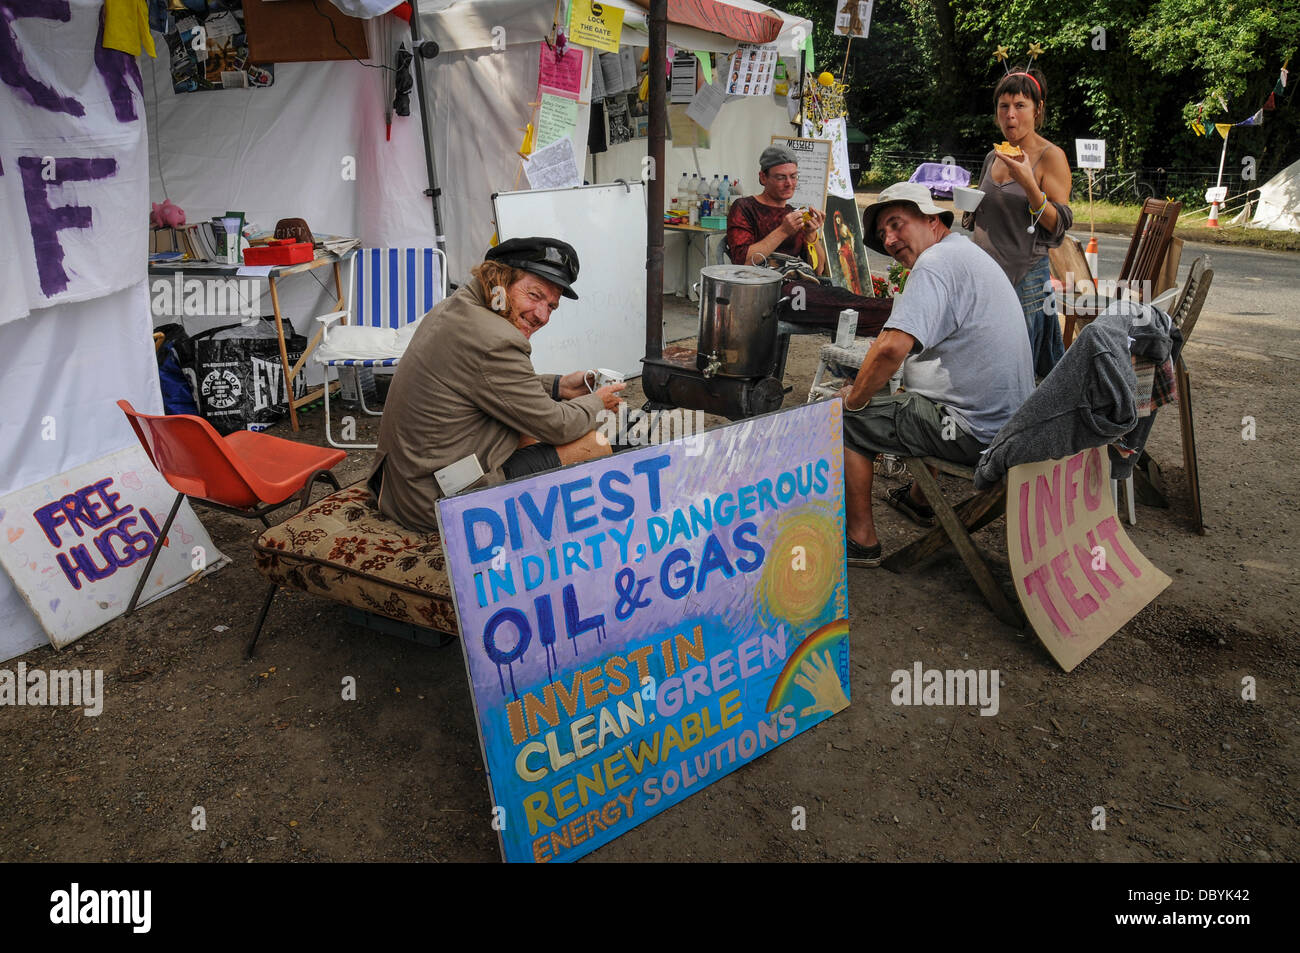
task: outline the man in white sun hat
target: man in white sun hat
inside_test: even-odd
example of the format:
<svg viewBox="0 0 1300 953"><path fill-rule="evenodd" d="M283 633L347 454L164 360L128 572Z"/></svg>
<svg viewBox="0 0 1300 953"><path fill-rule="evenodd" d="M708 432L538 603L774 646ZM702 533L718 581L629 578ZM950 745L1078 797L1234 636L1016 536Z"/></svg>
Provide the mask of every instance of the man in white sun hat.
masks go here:
<svg viewBox="0 0 1300 953"><path fill-rule="evenodd" d="M852 385L843 388L847 533L848 556L852 565L879 565L882 553L872 514L871 493L874 457L880 452L904 456L934 456L973 466L996 434L1030 394L1034 385L1030 350L1019 299L1003 271L990 256L965 237L951 232L953 213L935 206L925 185L903 182L888 187L863 213L863 240L873 251L890 256L911 270L904 288ZM911 485L887 493L885 502L922 526L934 526L934 514L918 487ZM890 396L876 396L901 365L903 389Z"/></svg>

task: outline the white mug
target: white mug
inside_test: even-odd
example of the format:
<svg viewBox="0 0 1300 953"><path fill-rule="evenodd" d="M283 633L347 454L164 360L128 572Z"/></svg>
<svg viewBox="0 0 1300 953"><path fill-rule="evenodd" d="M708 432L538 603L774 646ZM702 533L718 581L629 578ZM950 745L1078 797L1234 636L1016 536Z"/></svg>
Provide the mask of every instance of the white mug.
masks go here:
<svg viewBox="0 0 1300 953"><path fill-rule="evenodd" d="M618 371L604 368L598 368L593 371L589 370L584 375L584 381L590 392L594 392L607 385L615 383L623 383L625 379L624 375Z"/></svg>

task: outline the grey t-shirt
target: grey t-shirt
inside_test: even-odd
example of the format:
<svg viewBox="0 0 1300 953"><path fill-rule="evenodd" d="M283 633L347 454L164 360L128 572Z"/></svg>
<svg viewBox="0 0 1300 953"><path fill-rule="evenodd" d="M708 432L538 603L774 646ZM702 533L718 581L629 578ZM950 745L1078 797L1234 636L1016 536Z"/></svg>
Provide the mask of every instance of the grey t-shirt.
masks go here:
<svg viewBox="0 0 1300 953"><path fill-rule="evenodd" d="M999 264L964 236L952 233L923 252L916 262L884 328L900 330L916 337L917 344L903 364L903 386L950 409L960 427L987 445L1034 389L1030 346L1023 313L1016 293Z"/></svg>

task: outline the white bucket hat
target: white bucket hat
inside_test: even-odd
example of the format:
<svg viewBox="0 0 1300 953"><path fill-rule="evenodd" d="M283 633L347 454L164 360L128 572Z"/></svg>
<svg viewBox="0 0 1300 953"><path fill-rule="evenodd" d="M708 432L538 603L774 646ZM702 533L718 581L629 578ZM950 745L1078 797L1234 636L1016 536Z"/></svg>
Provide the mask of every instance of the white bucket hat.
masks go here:
<svg viewBox="0 0 1300 953"><path fill-rule="evenodd" d="M873 250L881 254L888 255L884 247L879 241L876 234L876 218L885 206L902 202L915 205L922 215L938 215L946 227L951 227L954 216L953 211L943 209L934 204L929 188L920 183L908 182L900 182L888 187L879 194L876 201L867 207L863 213L862 234L864 243Z"/></svg>

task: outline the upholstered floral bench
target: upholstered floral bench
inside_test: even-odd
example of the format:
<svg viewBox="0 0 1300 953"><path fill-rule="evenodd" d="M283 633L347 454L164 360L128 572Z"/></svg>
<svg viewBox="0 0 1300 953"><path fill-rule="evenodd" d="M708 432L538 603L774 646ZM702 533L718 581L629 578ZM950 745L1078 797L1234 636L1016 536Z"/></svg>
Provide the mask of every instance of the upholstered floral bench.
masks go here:
<svg viewBox="0 0 1300 953"><path fill-rule="evenodd" d="M439 535L414 532L378 514L372 494L363 481L335 492L291 518L266 530L254 544L256 568L271 584L245 655L250 658L277 589L282 586L321 596L362 611L453 636L459 631Z"/></svg>

